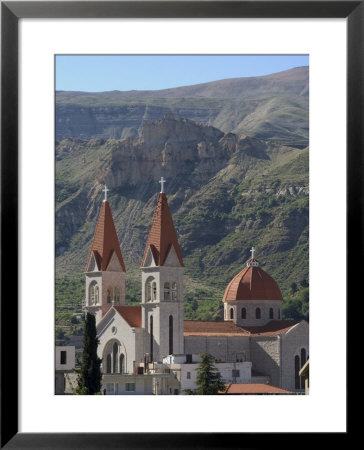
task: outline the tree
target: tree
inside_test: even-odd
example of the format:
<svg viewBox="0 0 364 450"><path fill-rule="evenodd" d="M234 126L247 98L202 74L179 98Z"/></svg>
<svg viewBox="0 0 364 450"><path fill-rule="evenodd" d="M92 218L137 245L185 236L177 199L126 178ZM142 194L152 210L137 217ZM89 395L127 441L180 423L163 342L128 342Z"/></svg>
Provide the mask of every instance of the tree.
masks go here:
<svg viewBox="0 0 364 450"><path fill-rule="evenodd" d="M101 359L97 355L97 348L99 341L96 335L96 325L95 318L92 314L88 313L87 314L84 326L84 334L82 360L78 382L78 387L76 390L76 394L91 395L99 393L101 388L101 371L100 367L101 363Z"/></svg>
<svg viewBox="0 0 364 450"><path fill-rule="evenodd" d="M201 361L197 370L196 384L197 386L194 393L198 395L216 395L220 391L225 390L225 386L222 380L221 374L218 370L214 365L215 359L211 354L205 353L201 355Z"/></svg>

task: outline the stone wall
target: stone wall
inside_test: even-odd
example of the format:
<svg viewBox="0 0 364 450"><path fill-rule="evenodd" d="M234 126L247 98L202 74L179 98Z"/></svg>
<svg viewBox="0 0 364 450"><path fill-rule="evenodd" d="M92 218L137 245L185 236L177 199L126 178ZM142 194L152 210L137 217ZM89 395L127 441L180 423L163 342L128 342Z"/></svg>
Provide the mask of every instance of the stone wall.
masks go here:
<svg viewBox="0 0 364 450"><path fill-rule="evenodd" d="M281 387L280 374L280 341L279 337L258 337L251 337L251 358L253 366L253 370L255 370L262 374L270 377L270 381L273 386Z"/></svg>

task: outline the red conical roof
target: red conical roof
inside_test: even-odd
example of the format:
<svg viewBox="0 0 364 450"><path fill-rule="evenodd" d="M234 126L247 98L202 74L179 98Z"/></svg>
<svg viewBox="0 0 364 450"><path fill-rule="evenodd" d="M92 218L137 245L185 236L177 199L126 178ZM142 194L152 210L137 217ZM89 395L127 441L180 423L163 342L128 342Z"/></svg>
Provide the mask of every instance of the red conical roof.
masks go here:
<svg viewBox="0 0 364 450"><path fill-rule="evenodd" d="M102 205L92 244L85 271L87 271L93 254L94 256L99 270L104 271L106 270L114 252L124 272L126 272L125 267L120 249L120 246L111 212L110 206L108 201L104 201Z"/></svg>
<svg viewBox="0 0 364 450"><path fill-rule="evenodd" d="M281 292L277 284L274 279L258 266L256 259L250 259L247 266L231 280L227 287L223 298L223 302L227 302L241 300L283 300Z"/></svg>
<svg viewBox="0 0 364 450"><path fill-rule="evenodd" d="M173 246L181 266L183 266L183 262L172 218L167 201L166 193L159 193L157 206L153 217L151 229L148 238L142 262L142 266L144 266L148 251L150 249L153 255L156 265L160 266L164 265L167 256L172 246Z"/></svg>

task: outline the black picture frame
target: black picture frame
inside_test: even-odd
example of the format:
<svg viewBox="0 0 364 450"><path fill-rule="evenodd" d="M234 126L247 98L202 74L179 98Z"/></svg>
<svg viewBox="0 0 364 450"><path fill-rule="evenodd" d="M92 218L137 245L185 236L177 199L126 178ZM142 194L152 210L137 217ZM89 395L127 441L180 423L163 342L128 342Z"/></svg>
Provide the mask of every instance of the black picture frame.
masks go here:
<svg viewBox="0 0 364 450"><path fill-rule="evenodd" d="M347 18L347 166L347 268L351 262L347 275L347 301L353 293L361 292L359 284L363 271L363 264L357 257L363 255L363 147L364 141L363 128L364 88L364 1L259 1L206 1L66 1L1 1L1 263L1 422L1 448L12 449L104 449L174 448L216 449L233 448L256 448L262 445L263 439L267 441L275 437L265 433L214 433L137 433L18 433L18 407L19 395L16 388L18 384L18 324L8 318L18 318L17 291L18 279L18 169L18 23L20 18L240 18ZM296 445L289 435L279 437L279 445ZM7 345L7 338L11 333L12 345ZM349 422L347 432L337 434L348 436Z"/></svg>

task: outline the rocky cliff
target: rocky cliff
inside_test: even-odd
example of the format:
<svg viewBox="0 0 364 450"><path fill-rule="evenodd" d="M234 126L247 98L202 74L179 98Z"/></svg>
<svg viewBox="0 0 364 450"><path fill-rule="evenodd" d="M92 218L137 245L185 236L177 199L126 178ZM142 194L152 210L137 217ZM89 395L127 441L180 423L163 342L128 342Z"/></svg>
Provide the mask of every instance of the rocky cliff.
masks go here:
<svg viewBox="0 0 364 450"><path fill-rule="evenodd" d="M163 118L144 122L137 138L130 136L124 139L64 139L56 144L56 277L82 275L103 196L101 191L105 182L110 189L109 198L123 254L127 267L129 283L139 289L139 268L159 189L158 181L162 175L167 179L166 189L186 267L186 293L202 289L201 295L219 298L228 282L242 267L249 254L249 250L254 244L264 268L276 278L285 293L289 292L290 284L308 280L308 149L299 149L239 134L228 132L167 113Z"/></svg>

